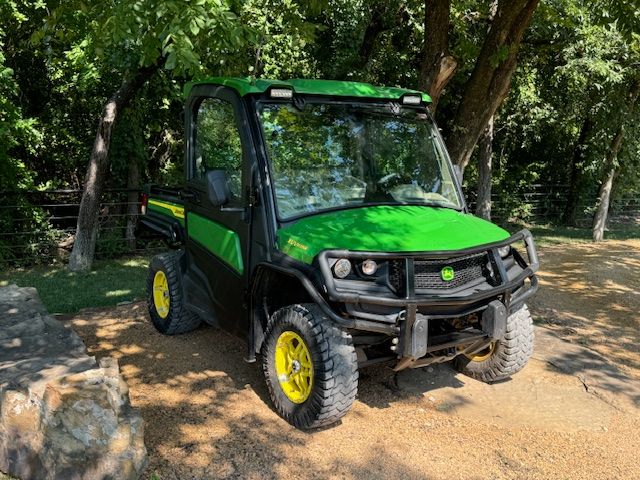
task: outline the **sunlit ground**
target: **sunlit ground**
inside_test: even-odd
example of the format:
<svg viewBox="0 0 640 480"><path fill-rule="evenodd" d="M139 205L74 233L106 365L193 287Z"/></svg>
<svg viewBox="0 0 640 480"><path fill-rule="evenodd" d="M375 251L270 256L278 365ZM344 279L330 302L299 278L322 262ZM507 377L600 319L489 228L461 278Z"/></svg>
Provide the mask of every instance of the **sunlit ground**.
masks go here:
<svg viewBox="0 0 640 480"><path fill-rule="evenodd" d="M566 339L590 347L615 362L629 374L640 378L640 347L638 343L638 333L640 329L640 239L620 241L614 239L598 245L592 243L546 246L541 253L540 292L529 302L536 320Z"/></svg>

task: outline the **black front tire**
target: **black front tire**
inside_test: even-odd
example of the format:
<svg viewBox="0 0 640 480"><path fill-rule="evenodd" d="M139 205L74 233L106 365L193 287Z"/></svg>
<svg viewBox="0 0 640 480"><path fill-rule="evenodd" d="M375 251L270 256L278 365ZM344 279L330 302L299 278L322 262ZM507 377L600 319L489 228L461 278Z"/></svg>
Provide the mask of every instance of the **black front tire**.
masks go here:
<svg viewBox="0 0 640 480"><path fill-rule="evenodd" d="M185 306L182 284L180 261L183 251L175 251L157 255L152 258L149 266L147 280L147 301L149 313L154 327L161 333L168 335L182 334L196 329L201 323L201 319L194 313L188 310ZM164 317L159 313L154 301L154 279L158 271L162 271L166 276L169 294L169 307L168 314Z"/></svg>
<svg viewBox="0 0 640 480"><path fill-rule="evenodd" d="M474 360L464 355L458 355L453 362L456 369L468 376L487 383L498 381L508 378L521 370L526 364L533 353L534 337L534 329L531 314L525 304L520 309L510 315L507 320L506 331L504 337L494 342L489 351L490 355L481 353L477 355L482 361Z"/></svg>
<svg viewBox="0 0 640 480"><path fill-rule="evenodd" d="M358 382L357 359L351 336L346 332L337 327L313 304L288 306L276 311L269 321L261 353L264 373L270 396L277 411L286 421L300 429L312 429L327 426L338 422L350 409L356 397ZM294 403L283 391L276 372L275 357L278 340L284 332L294 332L302 338L309 351L314 374L309 397L301 403Z"/></svg>

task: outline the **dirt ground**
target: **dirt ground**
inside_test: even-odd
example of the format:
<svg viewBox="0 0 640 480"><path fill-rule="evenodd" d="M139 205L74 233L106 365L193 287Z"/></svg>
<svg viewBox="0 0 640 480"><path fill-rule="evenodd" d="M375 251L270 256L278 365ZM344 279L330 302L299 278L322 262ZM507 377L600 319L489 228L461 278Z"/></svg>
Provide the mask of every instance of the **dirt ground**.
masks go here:
<svg viewBox="0 0 640 480"><path fill-rule="evenodd" d="M552 330L562 338L588 347L607 357L626 373L640 381L640 240L610 241L598 245L590 244L557 245L545 248L541 253L540 291L529 303L537 322Z"/></svg>
<svg viewBox="0 0 640 480"><path fill-rule="evenodd" d="M562 374L536 356L513 380L489 386L458 375L445 366L406 372L395 377L390 370L372 367L361 372L358 401L341 423L333 427L310 433L296 431L273 412L259 366L243 363L244 342L211 327L178 337L164 337L153 330L142 302L113 309L84 311L69 320L83 338L91 354L116 356L130 388L131 402L143 412L150 463L145 479L154 474L162 479L255 478L437 479L534 478L640 478L638 461L640 421L637 412L616 409L590 393L575 375ZM531 304L537 322L567 339L606 354L629 375L639 376L640 276L640 241L619 241L597 245L572 245L549 247L542 252L541 292Z"/></svg>

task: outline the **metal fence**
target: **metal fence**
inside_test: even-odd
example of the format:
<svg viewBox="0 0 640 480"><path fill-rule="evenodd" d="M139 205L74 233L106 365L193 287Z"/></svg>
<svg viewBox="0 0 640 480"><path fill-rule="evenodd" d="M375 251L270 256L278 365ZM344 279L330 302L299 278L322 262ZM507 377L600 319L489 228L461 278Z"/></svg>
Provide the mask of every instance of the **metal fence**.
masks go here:
<svg viewBox="0 0 640 480"><path fill-rule="evenodd" d="M498 191L492 193L492 219L500 224L514 221L535 224L561 224L569 193L569 185L561 184L533 184L520 191ZM640 195L627 195L614 198L610 205L608 221L613 228L617 225L635 225L640 223ZM597 198L595 194L581 196L576 209L576 226L590 228L597 203ZM467 192L470 209L475 211L475 192Z"/></svg>
<svg viewBox="0 0 640 480"><path fill-rule="evenodd" d="M66 261L72 248L82 190L50 190L42 191L0 192L0 268L15 266L27 266L42 263L48 264ZM138 220L140 190L111 189L105 191L100 208L99 221L100 226L96 249L96 258L113 258L125 255L150 255L163 247L162 243L132 236ZM568 185L532 185L519 192L496 192L492 198L492 217L499 223L519 221L535 224L559 223L566 205ZM640 226L640 195L614 199L611 205L609 220L610 227L635 225ZM578 208L577 222L581 226L590 226L596 201L595 197L582 198ZM470 207L474 209L474 198L469 198Z"/></svg>
<svg viewBox="0 0 640 480"><path fill-rule="evenodd" d="M44 263L48 264L66 261L73 245L82 190L48 190L42 191L0 192L0 267L13 266L25 266ZM141 255L160 248L160 244L141 240L132 235L138 222L140 190L108 189L104 193L99 212L99 231L96 243L96 258L113 258L124 255Z"/></svg>

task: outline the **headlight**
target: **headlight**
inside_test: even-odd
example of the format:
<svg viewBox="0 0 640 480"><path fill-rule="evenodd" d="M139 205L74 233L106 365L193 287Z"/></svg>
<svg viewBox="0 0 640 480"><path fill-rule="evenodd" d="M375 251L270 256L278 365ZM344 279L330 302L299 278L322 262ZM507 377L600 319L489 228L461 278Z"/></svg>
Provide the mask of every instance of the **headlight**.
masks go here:
<svg viewBox="0 0 640 480"><path fill-rule="evenodd" d="M511 246L510 245L506 245L508 246L505 246L498 248L498 252L501 257L501 258L505 258L510 255L511 250Z"/></svg>
<svg viewBox="0 0 640 480"><path fill-rule="evenodd" d="M369 275L370 276L375 274L377 270L378 266L376 262L374 260L368 259L362 263L362 271L365 275Z"/></svg>
<svg viewBox="0 0 640 480"><path fill-rule="evenodd" d="M343 258L338 260L337 260L333 267L333 271L336 277L342 279L348 276L351 271L351 264L349 260Z"/></svg>

